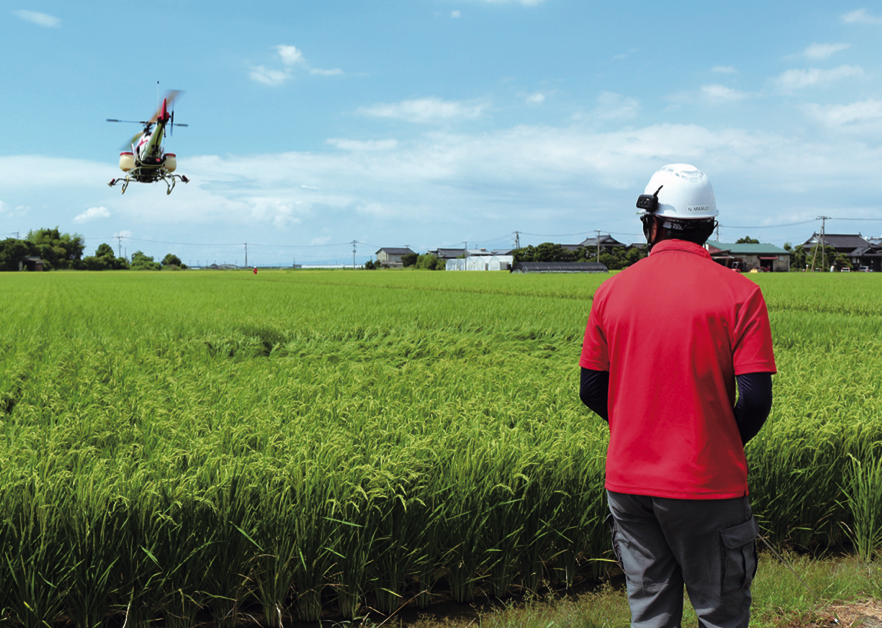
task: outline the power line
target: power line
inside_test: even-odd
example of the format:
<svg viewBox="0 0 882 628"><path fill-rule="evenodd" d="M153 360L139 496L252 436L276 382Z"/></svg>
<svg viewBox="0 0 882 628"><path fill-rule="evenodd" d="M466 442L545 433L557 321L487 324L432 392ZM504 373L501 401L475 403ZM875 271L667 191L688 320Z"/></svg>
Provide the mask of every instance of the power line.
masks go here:
<svg viewBox="0 0 882 628"><path fill-rule="evenodd" d="M815 219L776 225L745 226L736 226L721 224L719 226L720 228L735 229L769 229L809 224L815 222Z"/></svg>

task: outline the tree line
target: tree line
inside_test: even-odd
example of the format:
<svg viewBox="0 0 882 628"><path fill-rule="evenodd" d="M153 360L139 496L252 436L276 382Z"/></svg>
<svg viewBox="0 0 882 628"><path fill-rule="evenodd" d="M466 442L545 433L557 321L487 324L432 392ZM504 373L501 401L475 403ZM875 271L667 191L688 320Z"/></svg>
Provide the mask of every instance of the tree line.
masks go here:
<svg viewBox="0 0 882 628"><path fill-rule="evenodd" d="M44 270L144 270L181 269L186 267L177 256L170 253L165 256L161 262L155 262L153 258L137 250L132 256L131 261L115 255L112 247L106 243L100 244L93 255L83 257L85 245L82 235L62 233L57 227L29 231L25 239L8 238L0 242L0 271L19 271L27 258L39 258L42 262Z"/></svg>

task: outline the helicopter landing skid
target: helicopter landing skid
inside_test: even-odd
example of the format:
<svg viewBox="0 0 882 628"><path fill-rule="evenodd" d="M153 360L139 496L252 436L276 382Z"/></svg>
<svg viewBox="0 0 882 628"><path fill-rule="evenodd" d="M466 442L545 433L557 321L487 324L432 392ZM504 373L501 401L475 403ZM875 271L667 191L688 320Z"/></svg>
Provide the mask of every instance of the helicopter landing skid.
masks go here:
<svg viewBox="0 0 882 628"><path fill-rule="evenodd" d="M122 183L122 194L124 194L130 182L129 176L124 178L116 178L111 180L108 184L110 187L114 187L117 183Z"/></svg>
<svg viewBox="0 0 882 628"><path fill-rule="evenodd" d="M124 194L129 184L133 180L140 180L145 183L154 182L161 180L165 182L167 186L167 195L170 195L175 186L177 178L179 179L184 183L189 183L190 180L185 175L171 174L161 175L154 178L145 180L134 178L134 179L130 176L123 178L116 178L111 180L108 184L111 187L121 183L122 185L121 193Z"/></svg>
<svg viewBox="0 0 882 628"><path fill-rule="evenodd" d="M167 195L170 195L175 186L176 179L180 179L184 183L189 183L189 179L183 175L179 175L173 174L161 178L167 183Z"/></svg>

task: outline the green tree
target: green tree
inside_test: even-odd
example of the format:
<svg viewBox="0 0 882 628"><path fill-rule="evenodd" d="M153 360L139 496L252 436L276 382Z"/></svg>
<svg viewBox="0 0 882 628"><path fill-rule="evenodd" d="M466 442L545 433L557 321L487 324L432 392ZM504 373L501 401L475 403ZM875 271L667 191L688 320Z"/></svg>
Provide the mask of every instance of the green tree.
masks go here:
<svg viewBox="0 0 882 628"><path fill-rule="evenodd" d="M136 251L132 256L132 260L130 266L131 270L160 270L161 267L160 263L155 262L152 256L148 256L140 251Z"/></svg>
<svg viewBox="0 0 882 628"><path fill-rule="evenodd" d="M164 268L187 268L182 262L179 257L173 254L169 253L162 259L161 266Z"/></svg>
<svg viewBox="0 0 882 628"><path fill-rule="evenodd" d="M784 244L783 248L791 253L790 272L801 272L807 270L828 271L832 265L837 269L846 268L853 269L853 265L844 254L837 252L831 245L824 245L823 250L819 248L819 242L809 248L801 246L793 247L789 242ZM810 268L814 263L814 269Z"/></svg>
<svg viewBox="0 0 882 628"><path fill-rule="evenodd" d="M614 247L610 249L601 249L601 252L599 261L605 265L609 270L621 270L635 263L646 256L645 249L638 248ZM591 257L592 262L595 259L596 255Z"/></svg>
<svg viewBox="0 0 882 628"><path fill-rule="evenodd" d="M415 265L419 257L418 253L412 253L410 254L406 254L402 256L402 263L404 267L409 267Z"/></svg>
<svg viewBox="0 0 882 628"><path fill-rule="evenodd" d="M28 232L27 240L36 246L36 254L47 263L50 268L57 269L79 268L83 251L85 247L83 237L76 234L62 234L57 227L53 229L46 228Z"/></svg>
<svg viewBox="0 0 882 628"><path fill-rule="evenodd" d="M744 236L746 237L739 238L736 242L738 244L760 244L760 240L752 238L748 236Z"/></svg>
<svg viewBox="0 0 882 628"><path fill-rule="evenodd" d="M128 261L121 257L115 257L112 247L106 243L102 243L96 250L94 256L88 256L82 259L81 267L87 270L110 270L129 269Z"/></svg>
<svg viewBox="0 0 882 628"><path fill-rule="evenodd" d="M444 270L446 267L446 261L442 260L436 256L431 254L419 255L415 267L418 269L435 270Z"/></svg>
<svg viewBox="0 0 882 628"><path fill-rule="evenodd" d="M26 240L21 240L13 238L9 238L0 242L0 270L5 271L18 271L21 260L27 256L37 256L36 247L33 243Z"/></svg>
<svg viewBox="0 0 882 628"><path fill-rule="evenodd" d="M524 248L516 249L513 253L513 262L565 262L576 261L581 252L571 252L565 249L559 244L546 242L534 247L531 244Z"/></svg>

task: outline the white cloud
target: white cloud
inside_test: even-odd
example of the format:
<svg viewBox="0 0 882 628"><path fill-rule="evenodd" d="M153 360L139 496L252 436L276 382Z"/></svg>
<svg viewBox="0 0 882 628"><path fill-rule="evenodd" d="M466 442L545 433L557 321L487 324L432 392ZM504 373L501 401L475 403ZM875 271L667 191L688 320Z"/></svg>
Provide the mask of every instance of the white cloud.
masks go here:
<svg viewBox="0 0 882 628"><path fill-rule="evenodd" d="M359 108L358 113L369 116L376 117L399 119L421 123L435 123L453 121L459 119L471 119L480 117L486 105L478 104L469 104L453 101L444 101L438 98L430 97L403 101L399 103L379 104L369 107Z"/></svg>
<svg viewBox="0 0 882 628"><path fill-rule="evenodd" d="M804 106L804 110L809 116L827 126L836 127L851 127L859 130L871 126L879 126L882 122L882 101L871 99L858 102L847 105L834 105L824 106L813 104Z"/></svg>
<svg viewBox="0 0 882 628"><path fill-rule="evenodd" d="M363 141L331 138L326 142L342 150L355 151L369 151L392 150L398 147L398 141L394 139Z"/></svg>
<svg viewBox="0 0 882 628"><path fill-rule="evenodd" d="M277 45L275 48L284 64L290 66L304 62L302 52L294 46L288 45Z"/></svg>
<svg viewBox="0 0 882 628"><path fill-rule="evenodd" d="M320 236L337 243L357 239L379 245L429 240L432 246L480 239L518 229L542 233L566 233L597 228L639 234L632 203L652 172L666 163L692 162L711 176L724 215L734 224L762 224L774 207L776 218L806 212L813 219L826 204L846 216L877 184L882 158L878 143L857 133L771 132L690 124L662 124L604 131L585 118L587 122L562 126L523 125L473 133L440 132L434 129L393 145L387 140L333 139L325 150L254 155L195 156L188 158L186 171L193 181L166 197L164 186L131 186L122 204L112 205L120 193L96 184L112 164L91 172L92 164L45 157L0 157L0 181L4 202L13 207L24 199L38 207L52 207L59 193L81 207L114 207L107 231L125 226L144 238L185 242L262 242L266 244L299 244ZM872 100L847 106L807 109L834 128L882 127L882 101ZM633 100L617 94L601 94L596 104L613 112L639 106ZM73 221L51 209L41 213L41 224L56 224L69 231ZM168 250L137 240L129 244L161 259ZM46 171L73 173L62 182L51 180L41 187L39 176ZM212 255L201 248L177 254L204 260ZM540 220L565 230L541 231ZM785 237L800 238L798 227ZM290 252L302 261L306 252Z"/></svg>
<svg viewBox="0 0 882 628"><path fill-rule="evenodd" d="M802 54L809 59L816 60L825 59L840 51L844 50L850 47L850 44L843 43L827 44L821 44L813 43L805 49Z"/></svg>
<svg viewBox="0 0 882 628"><path fill-rule="evenodd" d="M337 68L328 70L313 68L309 68L308 70L310 74L325 76L335 76L343 74L342 69Z"/></svg>
<svg viewBox="0 0 882 628"><path fill-rule="evenodd" d="M783 91L790 91L832 83L848 77L863 76L864 72L862 68L858 66L843 65L836 68L828 70L813 68L806 70L795 69L786 71L780 75L770 80L779 89Z"/></svg>
<svg viewBox="0 0 882 628"><path fill-rule="evenodd" d="M298 66L304 68L309 74L323 76L336 76L344 73L340 68L330 69L313 68L306 62L301 51L292 45L278 45L273 48L278 55L281 62L285 68L284 70L277 69L260 65L251 68L250 78L255 81L266 85L275 86L281 85L292 77L293 69Z"/></svg>
<svg viewBox="0 0 882 628"><path fill-rule="evenodd" d="M537 92L536 93L529 95L526 100L528 104L542 104L546 98L544 94Z"/></svg>
<svg viewBox="0 0 882 628"><path fill-rule="evenodd" d="M592 116L605 121L627 119L635 117L639 110L640 106L638 101L631 97L626 97L619 94L608 92L603 92L596 100L597 106L592 115Z"/></svg>
<svg viewBox="0 0 882 628"><path fill-rule="evenodd" d="M740 102L750 97L748 93L743 91L732 89L722 85L716 84L704 85L700 87L700 92L703 98L708 102L712 104L724 104Z"/></svg>
<svg viewBox="0 0 882 628"><path fill-rule="evenodd" d="M734 89L718 84L710 84L701 86L698 90L679 92L667 96L666 99L678 105L693 105L698 103L702 103L716 106L740 102L748 99L752 97L751 93Z"/></svg>
<svg viewBox="0 0 882 628"><path fill-rule="evenodd" d="M266 85L275 86L280 85L290 78L290 73L286 71L272 69L264 66L256 66L251 69L250 78L255 81Z"/></svg>
<svg viewBox="0 0 882 628"><path fill-rule="evenodd" d="M859 9L846 13L841 16L842 21L846 23L853 23L875 25L882 25L882 17L874 16L868 13L866 9Z"/></svg>
<svg viewBox="0 0 882 628"><path fill-rule="evenodd" d="M81 223L90 221L95 219L106 218L110 218L110 213L108 209L102 206L103 207L92 207L88 209L74 218L74 222Z"/></svg>
<svg viewBox="0 0 882 628"><path fill-rule="evenodd" d="M17 10L12 13L21 19L46 28L57 28L61 26L61 20L48 14L24 10Z"/></svg>
<svg viewBox="0 0 882 628"><path fill-rule="evenodd" d="M461 11L457 10L453 10L455 11L452 11L450 17L454 19L457 19L461 17Z"/></svg>
<svg viewBox="0 0 882 628"><path fill-rule="evenodd" d="M710 70L715 73L733 74L737 74L737 69L732 66L715 66Z"/></svg>

